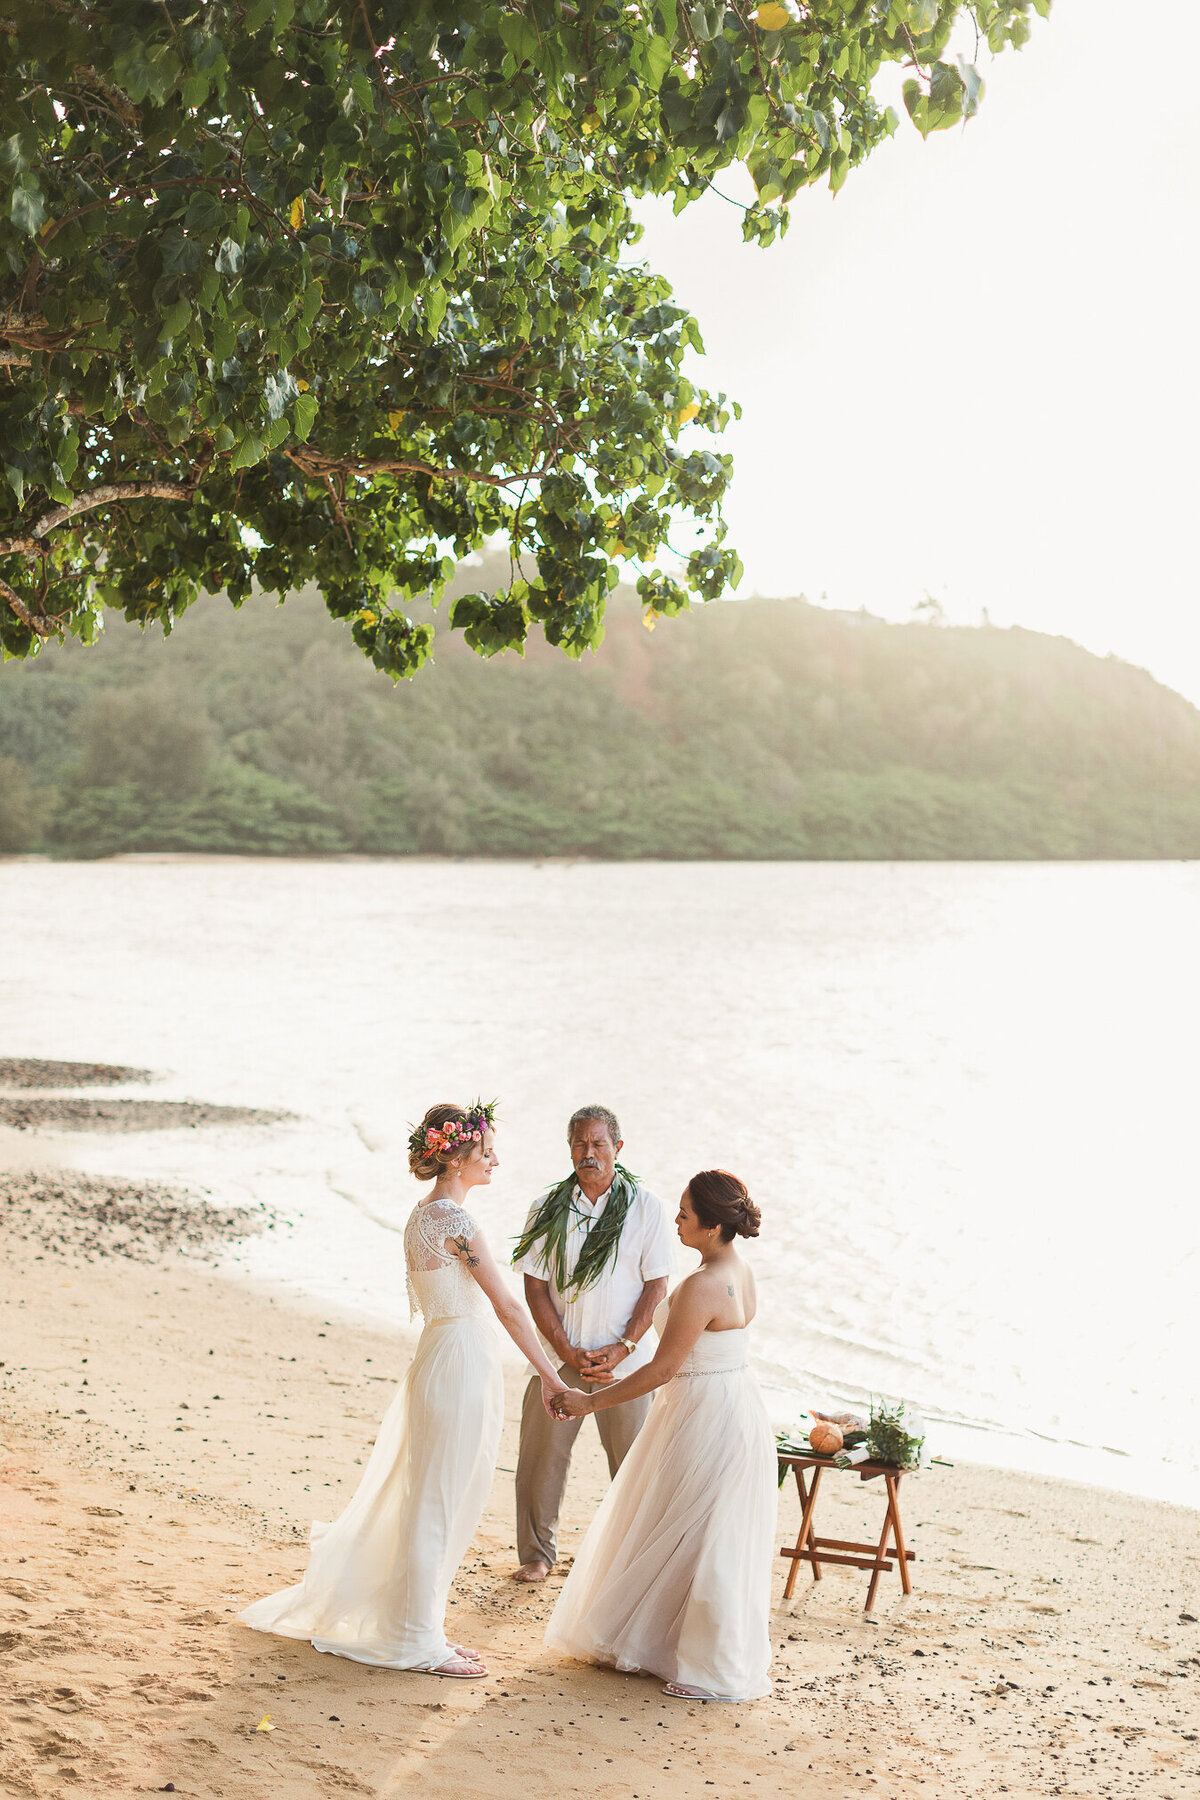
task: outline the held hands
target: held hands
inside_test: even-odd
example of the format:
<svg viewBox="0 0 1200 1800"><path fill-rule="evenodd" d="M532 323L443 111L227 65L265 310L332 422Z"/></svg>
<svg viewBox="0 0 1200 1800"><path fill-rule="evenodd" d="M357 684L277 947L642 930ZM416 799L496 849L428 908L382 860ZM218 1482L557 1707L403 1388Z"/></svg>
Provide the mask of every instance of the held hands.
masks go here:
<svg viewBox="0 0 1200 1800"><path fill-rule="evenodd" d="M543 1403L549 1416L557 1420L563 1416L558 1409L561 1398L573 1391L565 1386L557 1377L552 1381L542 1376L541 1387Z"/></svg>
<svg viewBox="0 0 1200 1800"><path fill-rule="evenodd" d="M556 1394L550 1408L552 1416L558 1420L562 1421L583 1417L588 1409L588 1395L580 1390L565 1387L560 1393Z"/></svg>

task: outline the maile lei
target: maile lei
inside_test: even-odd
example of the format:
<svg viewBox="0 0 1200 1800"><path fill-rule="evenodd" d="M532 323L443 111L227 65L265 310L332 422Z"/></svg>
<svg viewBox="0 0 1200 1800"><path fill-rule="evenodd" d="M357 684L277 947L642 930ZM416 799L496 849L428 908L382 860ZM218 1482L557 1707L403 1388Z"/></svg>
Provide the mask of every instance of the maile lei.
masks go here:
<svg viewBox="0 0 1200 1800"><path fill-rule="evenodd" d="M619 1163L615 1167L607 1205L589 1229L573 1272L568 1279L566 1243L578 1180L574 1173L549 1191L518 1242L512 1260L517 1263L537 1245L543 1245L542 1251L559 1293L579 1293L596 1282L611 1261L615 1261L620 1235L638 1184L637 1177Z"/></svg>

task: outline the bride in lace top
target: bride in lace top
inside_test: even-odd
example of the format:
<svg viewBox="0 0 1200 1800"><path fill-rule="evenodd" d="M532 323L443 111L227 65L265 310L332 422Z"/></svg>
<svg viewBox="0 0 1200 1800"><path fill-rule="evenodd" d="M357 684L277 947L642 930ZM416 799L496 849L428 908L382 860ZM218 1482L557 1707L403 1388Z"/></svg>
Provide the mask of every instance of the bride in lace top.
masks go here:
<svg viewBox="0 0 1200 1800"><path fill-rule="evenodd" d="M424 1319L413 1362L383 1420L359 1488L334 1524L313 1523L309 1564L300 1584L255 1603L240 1616L255 1629L310 1640L315 1648L374 1665L468 1678L488 1672L477 1654L445 1639L444 1616L450 1584L475 1531L492 1482L503 1413L503 1386L496 1318L539 1373L547 1409L566 1388L546 1358L528 1315L512 1295L464 1201L471 1188L488 1185L497 1162L489 1107L442 1105L431 1108L410 1139L410 1170L435 1185L407 1221L404 1238L410 1308Z"/></svg>

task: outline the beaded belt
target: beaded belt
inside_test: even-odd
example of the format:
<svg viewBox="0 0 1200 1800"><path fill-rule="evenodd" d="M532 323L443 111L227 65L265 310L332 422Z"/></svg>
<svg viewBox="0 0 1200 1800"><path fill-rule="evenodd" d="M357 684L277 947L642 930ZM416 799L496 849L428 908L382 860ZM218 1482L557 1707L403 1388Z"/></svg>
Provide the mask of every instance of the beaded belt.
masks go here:
<svg viewBox="0 0 1200 1800"><path fill-rule="evenodd" d="M748 1364L743 1364L722 1368L683 1370L678 1371L674 1379L685 1378L692 1378L722 1374L728 1374L740 1372L746 1368Z"/></svg>

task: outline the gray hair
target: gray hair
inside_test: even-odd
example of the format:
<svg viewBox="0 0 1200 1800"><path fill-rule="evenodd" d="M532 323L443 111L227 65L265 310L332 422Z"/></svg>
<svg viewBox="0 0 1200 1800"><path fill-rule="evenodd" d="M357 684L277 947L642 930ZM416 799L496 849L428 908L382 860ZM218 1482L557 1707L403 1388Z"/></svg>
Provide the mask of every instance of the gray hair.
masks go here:
<svg viewBox="0 0 1200 1800"><path fill-rule="evenodd" d="M572 1141L576 1126L583 1121L599 1121L605 1124L609 1132L612 1143L615 1147L623 1141L617 1116L609 1109L601 1105L588 1105L579 1108L572 1114L568 1124L568 1142Z"/></svg>

